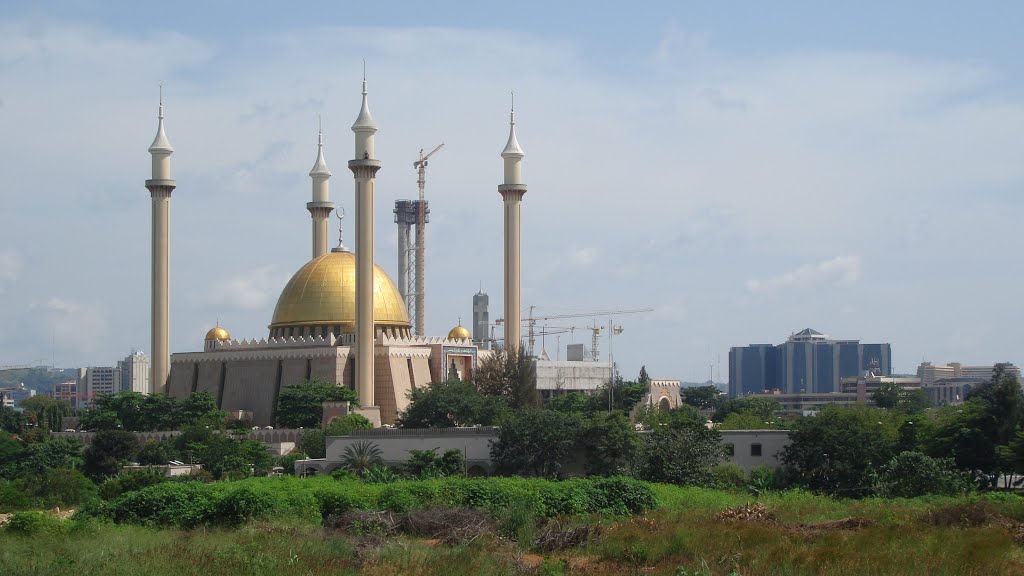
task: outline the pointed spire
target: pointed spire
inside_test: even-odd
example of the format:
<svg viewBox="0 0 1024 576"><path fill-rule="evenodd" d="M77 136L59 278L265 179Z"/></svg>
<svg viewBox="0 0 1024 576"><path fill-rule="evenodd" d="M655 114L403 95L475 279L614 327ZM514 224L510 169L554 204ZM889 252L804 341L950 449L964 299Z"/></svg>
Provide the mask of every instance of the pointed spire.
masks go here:
<svg viewBox="0 0 1024 576"><path fill-rule="evenodd" d="M510 115L510 134L506 146L500 155L504 158L522 158L524 154L517 140L515 131L514 110L514 91L512 94L512 103Z"/></svg>
<svg viewBox="0 0 1024 576"><path fill-rule="evenodd" d="M361 109L352 129L355 132L367 131L376 132L377 126L370 113L368 103L368 96L366 76L365 65L365 59L363 63L362 100Z"/></svg>
<svg viewBox="0 0 1024 576"><path fill-rule="evenodd" d="M322 122L318 117L318 121L320 124L318 131L318 148L317 157L314 165L309 174L311 177L322 176L329 178L332 174L328 168L324 159L323 148Z"/></svg>
<svg viewBox="0 0 1024 576"><path fill-rule="evenodd" d="M170 154L174 151L165 133L163 121L164 117L163 111L162 94L162 81L160 87L158 122L158 131L156 136L148 151L151 153L165 153Z"/></svg>
<svg viewBox="0 0 1024 576"><path fill-rule="evenodd" d="M344 207L338 207L335 211L338 221L338 246L332 249L332 252L351 252L344 244L343 237L344 236L343 229L343 220L346 214Z"/></svg>

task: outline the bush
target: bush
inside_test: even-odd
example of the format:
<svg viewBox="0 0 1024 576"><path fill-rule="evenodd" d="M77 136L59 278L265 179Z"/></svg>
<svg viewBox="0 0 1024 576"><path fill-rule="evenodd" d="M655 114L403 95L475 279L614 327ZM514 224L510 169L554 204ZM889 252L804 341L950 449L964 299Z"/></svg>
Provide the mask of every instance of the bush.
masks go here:
<svg viewBox="0 0 1024 576"><path fill-rule="evenodd" d="M377 506L381 509L401 513L417 508L421 503L411 492L406 485L389 485L382 490L379 495L377 501Z"/></svg>
<svg viewBox="0 0 1024 576"><path fill-rule="evenodd" d="M96 487L87 477L77 470L59 468L48 470L42 477L37 478L33 490L35 494L43 499L44 507L77 505L95 496Z"/></svg>
<svg viewBox="0 0 1024 576"><path fill-rule="evenodd" d="M725 490L739 488L746 486L747 482L746 472L738 465L733 463L724 463L716 466L711 469L714 487Z"/></svg>
<svg viewBox="0 0 1024 576"><path fill-rule="evenodd" d="M214 503L213 486L196 482L163 482L135 492L129 492L116 499L107 507L98 509L107 518L119 523L123 523L190 528L206 523L210 517Z"/></svg>
<svg viewBox="0 0 1024 576"><path fill-rule="evenodd" d="M207 523L231 526L239 526L251 520L264 518L270 516L278 507L273 497L265 492L259 492L248 486L242 486L230 491L214 502L207 519Z"/></svg>
<svg viewBox="0 0 1024 576"><path fill-rule="evenodd" d="M146 487L167 481L169 479L163 473L151 470L123 472L103 482L99 487L98 495L105 500L112 500L120 496L125 493L140 490Z"/></svg>
<svg viewBox="0 0 1024 576"><path fill-rule="evenodd" d="M880 469L876 483L876 489L879 495L891 498L896 497L911 498L928 494L952 495L965 492L970 489L970 480L962 473L955 469L952 461L947 459L935 459L919 452L902 452L893 458Z"/></svg>
<svg viewBox="0 0 1024 576"><path fill-rule="evenodd" d="M44 512L19 512L12 515L6 527L6 532L32 535L44 532L55 532L63 530L67 527L67 523L59 518Z"/></svg>
<svg viewBox="0 0 1024 576"><path fill-rule="evenodd" d="M593 507L591 512L623 510L635 514L655 509L658 505L657 497L649 484L629 477L610 477L589 480L593 490L592 495Z"/></svg>
<svg viewBox="0 0 1024 576"><path fill-rule="evenodd" d="M15 482L4 480L0 480L0 512L5 512L36 507L37 503L23 487L21 482Z"/></svg>

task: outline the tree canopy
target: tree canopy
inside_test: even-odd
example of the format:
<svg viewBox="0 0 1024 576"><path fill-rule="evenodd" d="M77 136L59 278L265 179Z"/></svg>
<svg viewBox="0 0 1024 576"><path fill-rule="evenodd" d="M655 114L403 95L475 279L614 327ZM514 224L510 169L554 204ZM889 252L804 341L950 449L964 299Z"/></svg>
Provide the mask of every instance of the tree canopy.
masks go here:
<svg viewBox="0 0 1024 576"><path fill-rule="evenodd" d="M522 347L517 347L511 351L504 349L497 350L479 363L474 378L477 389L484 395L504 397L512 409L533 408L541 407L541 400L536 387L536 375L535 364Z"/></svg>
<svg viewBox="0 0 1024 576"><path fill-rule="evenodd" d="M354 391L344 386L313 379L286 386L282 389L279 396L276 415L276 422L279 427L292 428L318 428L323 420L323 402L348 402L356 404L358 399Z"/></svg>
<svg viewBox="0 0 1024 576"><path fill-rule="evenodd" d="M400 415L397 422L398 426L405 428L447 427L482 425L495 425L508 411L506 396L489 396L480 393L473 383L456 380L450 380L445 382L436 382L424 387L412 389L409 394L410 403Z"/></svg>

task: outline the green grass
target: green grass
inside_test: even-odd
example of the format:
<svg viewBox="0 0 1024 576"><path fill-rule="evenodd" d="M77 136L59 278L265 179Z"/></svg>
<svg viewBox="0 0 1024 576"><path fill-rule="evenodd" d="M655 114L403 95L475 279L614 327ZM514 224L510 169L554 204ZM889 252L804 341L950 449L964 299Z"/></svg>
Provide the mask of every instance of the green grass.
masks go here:
<svg viewBox="0 0 1024 576"><path fill-rule="evenodd" d="M0 574L39 575L273 575L346 574L447 576L537 574L791 575L854 575L858 574L933 575L975 574L989 576L1024 574L1024 548L1014 542L1014 521L1024 521L1024 498L1003 494L897 499L838 500L798 491L771 493L759 498L744 493L651 484L661 506L656 510L632 516L577 516L573 522L603 523L601 538L577 548L539 556L527 542L515 542L515 534L533 534L533 530L514 530L504 538L485 536L469 544L447 546L403 536L384 539L362 538L323 528L315 494L339 492L369 508L394 500L399 507L473 500L495 506L493 486L512 486L532 496L554 488L534 481L484 480L483 484L436 481L375 485L329 479L266 478L212 485L213 492L245 490L272 499L277 507L271 517L249 521L238 528L198 526L189 530L82 520L41 525L33 535L0 530ZM767 506L779 521L773 525L716 519L720 510L756 501ZM993 525L958 527L959 505L975 504L1002 517ZM849 517L867 517L874 525L852 530L821 530L806 525ZM936 525L926 520L932 510L947 511L953 525ZM396 489L414 499L413 504L393 497ZM575 491L566 492L570 504Z"/></svg>

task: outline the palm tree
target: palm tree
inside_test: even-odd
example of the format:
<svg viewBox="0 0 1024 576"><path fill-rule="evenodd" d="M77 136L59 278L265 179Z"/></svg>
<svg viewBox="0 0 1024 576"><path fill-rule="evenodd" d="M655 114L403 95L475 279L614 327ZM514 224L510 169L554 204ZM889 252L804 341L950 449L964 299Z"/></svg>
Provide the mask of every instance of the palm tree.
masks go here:
<svg viewBox="0 0 1024 576"><path fill-rule="evenodd" d="M376 466L383 464L382 453L379 447L369 441L361 441L350 445L345 448L341 461L343 467L354 473L362 479L368 470Z"/></svg>

